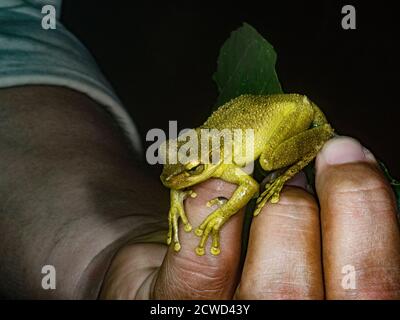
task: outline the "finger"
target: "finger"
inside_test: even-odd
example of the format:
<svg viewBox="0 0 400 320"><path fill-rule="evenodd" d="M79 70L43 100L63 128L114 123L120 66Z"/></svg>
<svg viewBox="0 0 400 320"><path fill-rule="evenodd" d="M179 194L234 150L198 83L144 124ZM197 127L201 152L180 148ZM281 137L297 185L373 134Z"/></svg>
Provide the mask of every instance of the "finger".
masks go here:
<svg viewBox="0 0 400 320"><path fill-rule="evenodd" d="M395 200L391 189L380 171L372 154L352 138L342 137L330 140L325 146L317 158L317 167L316 186L321 208L323 255L324 274L326 289L326 295L328 299L381 299L400 298L400 238L396 215Z"/></svg>
<svg viewBox="0 0 400 320"><path fill-rule="evenodd" d="M182 246L180 252L175 252L173 248L169 248L156 279L153 291L153 298L160 299L227 299L232 297L237 284L241 242L241 237L243 218L243 210L231 218L222 228L220 236L221 252L218 256L210 255L211 239L208 239L205 256L199 256L194 252L200 240L193 232L187 233L180 228L180 241ZM208 207L207 202L216 197L230 198L237 186L218 179L212 179L193 187L198 197L188 198L185 202L185 208L189 221L195 228L200 225L207 216L216 209L216 206Z"/></svg>
<svg viewBox="0 0 400 320"><path fill-rule="evenodd" d="M297 177L293 182L293 186L285 186L280 196L280 201L276 204L268 203L262 210L259 216L253 219L245 263L239 287L235 296L239 299L322 299L324 295L323 288L320 248L320 232L318 207L314 198L304 190L306 183L304 173L300 181Z"/></svg>

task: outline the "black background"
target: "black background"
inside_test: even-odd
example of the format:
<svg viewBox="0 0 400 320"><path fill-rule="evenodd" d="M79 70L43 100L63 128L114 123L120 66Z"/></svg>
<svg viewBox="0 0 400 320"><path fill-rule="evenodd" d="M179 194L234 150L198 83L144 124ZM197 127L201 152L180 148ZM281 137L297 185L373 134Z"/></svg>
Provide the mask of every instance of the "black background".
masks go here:
<svg viewBox="0 0 400 320"><path fill-rule="evenodd" d="M205 120L217 96L217 89L211 78L215 70L219 49L231 32L247 21L272 43L278 53L277 72L285 92L296 92L305 94L318 104L338 133L356 137L379 158L385 162L395 176L400 177L399 126L399 54L397 47L399 36L397 29L396 11L393 3L382 1L345 2L329 0L309 1L272 1L232 3L217 1L213 3L199 2L107 1L87 1L64 0L62 21L89 49L95 57L103 71L128 109L138 127L145 147L151 144L145 142L146 132L152 128L168 129L168 120L178 120L179 129L198 126ZM343 30L341 26L341 8L346 4L354 4L357 14L357 30ZM152 172L157 175L159 168L153 168Z"/></svg>

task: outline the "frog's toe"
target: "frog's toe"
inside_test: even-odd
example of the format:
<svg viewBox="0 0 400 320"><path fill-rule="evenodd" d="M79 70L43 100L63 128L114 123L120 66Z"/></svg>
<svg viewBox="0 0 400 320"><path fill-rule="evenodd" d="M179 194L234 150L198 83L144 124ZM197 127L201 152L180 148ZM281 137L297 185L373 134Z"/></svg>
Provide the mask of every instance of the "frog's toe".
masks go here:
<svg viewBox="0 0 400 320"><path fill-rule="evenodd" d="M192 229L191 225L188 221L184 213L180 208L172 207L169 212L169 219L168 217L169 227L167 237L167 245L169 245L173 244L173 248L176 252L180 251L181 247L181 245L179 239L179 226L178 222L179 218L181 218L183 222L184 226L184 230L189 233Z"/></svg>
<svg viewBox="0 0 400 320"><path fill-rule="evenodd" d="M191 224L190 223L186 223L185 225L184 223L184 228L185 232L191 232L192 228Z"/></svg>
<svg viewBox="0 0 400 320"><path fill-rule="evenodd" d="M197 247L195 250L196 254L199 256L201 256L205 254L205 249L200 247Z"/></svg>
<svg viewBox="0 0 400 320"><path fill-rule="evenodd" d="M174 213L172 208L169 210L168 223L169 226L167 236L167 242L166 240L167 245L170 245L172 241L173 227L173 217Z"/></svg>
<svg viewBox="0 0 400 320"><path fill-rule="evenodd" d="M179 241L175 243L174 246L174 251L178 252L179 250L180 252L181 246L180 244Z"/></svg>
<svg viewBox="0 0 400 320"><path fill-rule="evenodd" d="M218 247L212 247L210 251L211 253L211 254L215 255L219 255L220 253L220 248Z"/></svg>
<svg viewBox="0 0 400 320"><path fill-rule="evenodd" d="M198 227L197 229L196 227L195 234L200 237L203 235L203 230Z"/></svg>
<svg viewBox="0 0 400 320"><path fill-rule="evenodd" d="M225 204L228 200L227 198L223 197L218 197L216 198L215 198L211 200L209 200L206 204L207 207L213 207L214 205L218 205L216 206L220 207Z"/></svg>
<svg viewBox="0 0 400 320"><path fill-rule="evenodd" d="M205 220L195 231L196 235L201 236L201 238L198 246L196 249L196 253L199 255L204 255L205 251L205 246L211 233L212 239L212 244L210 252L214 255L218 255L220 252L219 234L223 221L222 215L218 212L214 212L208 217Z"/></svg>
<svg viewBox="0 0 400 320"><path fill-rule="evenodd" d="M278 203L279 201L279 197L280 199L279 194L279 192L275 193L274 193L270 200L271 203Z"/></svg>
<svg viewBox="0 0 400 320"><path fill-rule="evenodd" d="M207 225L205 229L200 231L202 232L201 239L197 248L196 249L196 253L201 256L202 255L204 255L205 251L205 245L208 239L209 235L211 231L212 226ZM195 231L199 231L199 229L198 230ZM201 232L197 232L199 233Z"/></svg>
<svg viewBox="0 0 400 320"><path fill-rule="evenodd" d="M181 247L179 240L178 229L178 219L179 215L177 214L176 213L173 217L172 225L173 227L172 233L174 246L174 250L177 252L180 251Z"/></svg>
<svg viewBox="0 0 400 320"><path fill-rule="evenodd" d="M271 184L269 183L267 184L266 184L264 188L266 189L262 192L262 194L257 198L256 202L257 204L261 202L268 194L269 193Z"/></svg>
<svg viewBox="0 0 400 320"><path fill-rule="evenodd" d="M273 182L267 185L266 184L266 189L264 191L256 201L257 205L257 206L253 214L256 216L260 213L261 210L268 201L272 202L270 203L275 203L279 202L279 197L283 186L283 182L278 178Z"/></svg>
<svg viewBox="0 0 400 320"><path fill-rule="evenodd" d="M173 243L173 248L176 252L180 251L181 247L181 246L177 232L176 233L174 229L174 233L173 237L168 237L167 240L167 244L170 245Z"/></svg>
<svg viewBox="0 0 400 320"><path fill-rule="evenodd" d="M197 197L197 193L192 190L188 190L190 191L187 191L187 195L191 197L192 198L196 198Z"/></svg>
<svg viewBox="0 0 400 320"><path fill-rule="evenodd" d="M173 230L171 229L173 229L171 220L169 218L169 227L167 237L167 245L170 245L172 241L172 236Z"/></svg>
<svg viewBox="0 0 400 320"><path fill-rule="evenodd" d="M212 244L211 251L210 249L211 254L215 255L219 255L221 250L220 251L219 233L219 228L218 226L214 226L212 234Z"/></svg>

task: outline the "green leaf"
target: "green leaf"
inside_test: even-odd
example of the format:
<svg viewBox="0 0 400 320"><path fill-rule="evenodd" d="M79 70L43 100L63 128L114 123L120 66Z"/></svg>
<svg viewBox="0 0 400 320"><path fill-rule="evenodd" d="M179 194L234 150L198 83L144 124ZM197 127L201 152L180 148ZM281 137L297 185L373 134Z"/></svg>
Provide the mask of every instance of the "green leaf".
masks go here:
<svg viewBox="0 0 400 320"><path fill-rule="evenodd" d="M282 93L282 89L275 70L276 58L276 53L270 43L266 40L250 25L244 23L242 27L233 32L229 38L221 48L218 60L218 67L216 72L213 76L214 81L216 82L219 90L219 95L216 106L217 107L242 94L271 94Z"/></svg>

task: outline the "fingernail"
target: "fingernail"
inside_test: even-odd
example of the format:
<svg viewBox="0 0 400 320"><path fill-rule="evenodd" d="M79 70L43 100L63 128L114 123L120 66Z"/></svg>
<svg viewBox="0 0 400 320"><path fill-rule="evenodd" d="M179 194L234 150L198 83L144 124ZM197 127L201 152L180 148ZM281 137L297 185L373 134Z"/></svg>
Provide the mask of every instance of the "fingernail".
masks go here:
<svg viewBox="0 0 400 320"><path fill-rule="evenodd" d="M377 162L375 157L370 150L364 147L363 148L364 153L366 157L366 158L372 162Z"/></svg>
<svg viewBox="0 0 400 320"><path fill-rule="evenodd" d="M348 137L338 137L330 140L326 143L317 159L317 165L324 162L329 165L335 165L348 163L361 162L368 160L364 151L365 148L356 140L352 138Z"/></svg>
<svg viewBox="0 0 400 320"><path fill-rule="evenodd" d="M285 183L286 185L298 187L307 190L307 179L305 173L301 171L301 172L298 173L292 178Z"/></svg>

